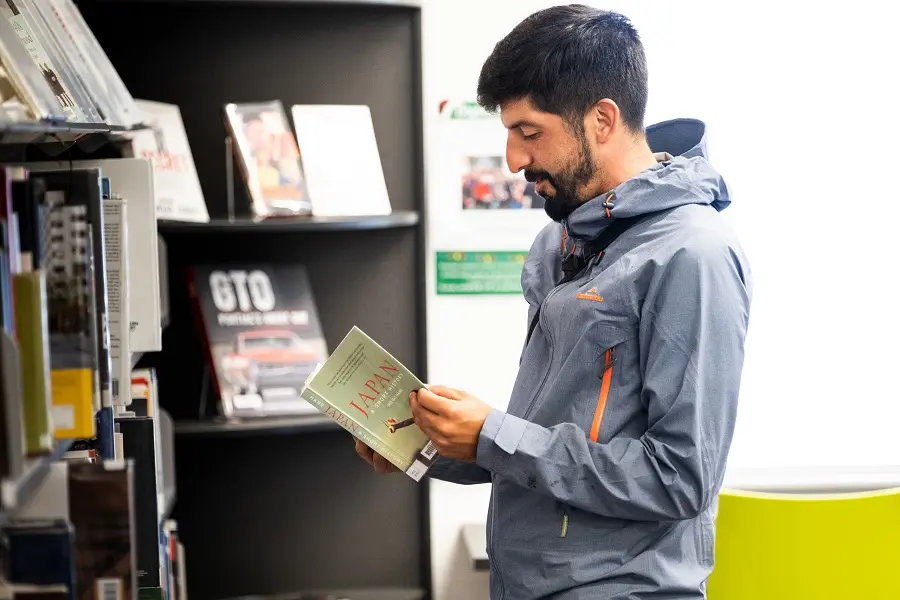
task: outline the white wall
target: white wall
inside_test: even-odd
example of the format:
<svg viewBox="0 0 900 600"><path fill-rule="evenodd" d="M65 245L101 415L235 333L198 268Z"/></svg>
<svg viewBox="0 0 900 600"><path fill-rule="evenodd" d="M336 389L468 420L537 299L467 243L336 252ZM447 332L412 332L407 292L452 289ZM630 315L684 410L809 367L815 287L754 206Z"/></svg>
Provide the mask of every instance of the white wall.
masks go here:
<svg viewBox="0 0 900 600"><path fill-rule="evenodd" d="M648 52L651 84L647 123L674 117L699 117L709 124L711 161L723 172L733 191L734 204L726 213L739 232L751 258L756 285L739 420L729 467L732 474L746 468L867 466L884 468L900 465L900 449L893 431L900 419L900 395L892 380L899 357L900 311L895 310L893 244L900 206L894 163L900 130L895 112L900 105L895 66L898 9L867 0L829 11L816 5L773 1L730 3L707 0L679 4L645 0L588 2L628 14L639 30ZM552 3L532 0L425 0L423 18L429 253L429 380L470 390L495 406L506 406L526 325L525 302L519 297L451 297L434 295L433 251L448 249L527 249L535 232L546 221L544 215L517 215L511 226L477 223L459 211L459 174L436 107L442 99L474 99L478 70L495 43L525 16ZM435 600L474 600L487 596L487 576L468 571L459 535L461 523L484 520L489 486L460 487L432 482L432 542ZM499 152L505 137L498 123Z"/></svg>

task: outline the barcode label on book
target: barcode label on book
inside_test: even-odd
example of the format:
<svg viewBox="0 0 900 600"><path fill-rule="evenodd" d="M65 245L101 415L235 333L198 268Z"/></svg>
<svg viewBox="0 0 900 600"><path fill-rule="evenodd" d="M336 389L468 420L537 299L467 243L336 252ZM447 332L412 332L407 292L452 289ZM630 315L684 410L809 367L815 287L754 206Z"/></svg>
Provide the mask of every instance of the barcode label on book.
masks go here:
<svg viewBox="0 0 900 600"><path fill-rule="evenodd" d="M417 460L406 470L406 474L411 477L415 481L420 481L421 479L428 470L428 466L422 462Z"/></svg>
<svg viewBox="0 0 900 600"><path fill-rule="evenodd" d="M429 459L433 459L437 451L435 446L433 442L429 441L422 451L421 453L425 458Z"/></svg>
<svg viewBox="0 0 900 600"><path fill-rule="evenodd" d="M111 383L112 391L112 396L115 400L119 398L120 381L118 378L113 378Z"/></svg>
<svg viewBox="0 0 900 600"><path fill-rule="evenodd" d="M96 589L95 600L122 600L122 582L120 579L112 578L100 578L95 581Z"/></svg>

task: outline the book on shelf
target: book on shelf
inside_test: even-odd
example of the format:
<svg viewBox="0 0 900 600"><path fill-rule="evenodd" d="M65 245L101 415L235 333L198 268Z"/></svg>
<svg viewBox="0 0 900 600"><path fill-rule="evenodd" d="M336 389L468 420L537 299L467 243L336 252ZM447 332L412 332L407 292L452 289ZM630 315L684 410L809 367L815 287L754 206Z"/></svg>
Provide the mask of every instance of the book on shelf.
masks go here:
<svg viewBox="0 0 900 600"><path fill-rule="evenodd" d="M165 584L162 578L164 548L160 546L159 532L160 518L159 494L161 484L157 462L158 456L158 432L155 418L147 416L121 416L116 418L116 423L122 435L124 459L133 462L134 503L133 501L135 541L132 551L136 557L136 569L137 583L143 597L152 592L153 597L162 597L161 591Z"/></svg>
<svg viewBox="0 0 900 600"><path fill-rule="evenodd" d="M141 294L128 294L130 325L129 352L153 352L162 350L158 236L156 221L155 196L155 179L151 160L144 158L121 158L117 159L91 159L71 161L44 161L27 164L32 173L40 174L46 171L75 172L86 170L99 170L101 178L109 178L112 193L128 202L125 220L127 228L127 254L128 282L131 289L142 290Z"/></svg>
<svg viewBox="0 0 900 600"><path fill-rule="evenodd" d="M0 76L0 126L12 123L34 121L62 121L72 114L67 102L56 94L45 76L46 70L40 69L7 17L0 13L0 65L2 69Z"/></svg>
<svg viewBox="0 0 900 600"><path fill-rule="evenodd" d="M366 105L326 105L294 104L291 108L294 131L302 156L314 215L322 217L339 217L389 215L392 211L370 108Z"/></svg>
<svg viewBox="0 0 900 600"><path fill-rule="evenodd" d="M214 388L218 395L222 414L226 417L259 417L316 413L315 409L300 396L305 380L315 367L327 357L327 349L307 269L301 264L277 264L231 263L220 265L196 265L190 268L188 286L202 343L205 350Z"/></svg>
<svg viewBox="0 0 900 600"><path fill-rule="evenodd" d="M56 355L61 356L69 352L78 352L85 367L93 366L92 386L95 394L94 412L112 403L112 364L110 351L105 232L102 192L102 175L99 169L75 170L68 168L38 172L36 165L29 168L31 177L42 181L50 216L52 254L48 255L45 265L50 272L48 276L48 297L60 310L83 311L76 313L87 317L84 328L77 331L68 331L66 319L57 319L51 327L51 334L57 333ZM83 377L72 379L61 367L54 370L53 390L78 382L72 393L85 393L87 380ZM92 351L78 344L88 340L96 347ZM71 333L82 337L63 337Z"/></svg>
<svg viewBox="0 0 900 600"><path fill-rule="evenodd" d="M136 544L134 462L130 460L121 461L107 460L96 463L73 461L67 464L68 475L69 517L75 531L76 600L94 600L107 598L106 593L118 600L137 600L137 575Z"/></svg>
<svg viewBox="0 0 900 600"><path fill-rule="evenodd" d="M82 82L71 69L68 57L61 52L57 40L48 35L42 15L32 11L33 6L26 0L8 0L0 4L0 15L10 23L54 92L68 120L74 122L102 122L94 105L88 101Z"/></svg>
<svg viewBox="0 0 900 600"><path fill-rule="evenodd" d="M354 326L335 349L327 360L320 364L306 382L302 394L303 398L414 480L420 481L436 458L437 451L433 443L414 422L409 400L410 393L425 386L411 371L359 328Z"/></svg>
<svg viewBox="0 0 900 600"><path fill-rule="evenodd" d="M209 222L209 216L180 109L177 105L162 102L138 99L136 103L143 116L142 121L147 128L130 134L130 143L127 149L131 156L150 159L153 165L156 214L158 220L197 222Z"/></svg>
<svg viewBox="0 0 900 600"><path fill-rule="evenodd" d="M163 435L164 423L169 417L159 406L157 380L155 370L151 368L133 369L131 378L130 397L127 414L136 417L147 417L152 418L154 435L154 444L156 452L155 460L159 485L157 489L159 516L163 518L168 493L175 489L174 475L174 448L165 449L164 445L167 441L171 441L170 437Z"/></svg>
<svg viewBox="0 0 900 600"><path fill-rule="evenodd" d="M112 159L105 161L70 163L45 162L0 168L0 318L3 339L0 343L1 406L0 477L15 478L22 474L29 459L52 453L57 439L72 442L72 451L103 459L115 457L114 416L130 402L132 327L139 332L149 328L136 327L129 315L132 301L147 304L152 315L156 304L139 294L128 294L131 263L138 265L142 290L151 290L159 284L154 272L157 253L132 245L131 208L138 207L135 228L148 244L157 241L154 216L152 194L152 173L147 159ZM121 197L123 191L133 202Z"/></svg>
<svg viewBox="0 0 900 600"><path fill-rule="evenodd" d="M0 105L0 121L7 123L43 121L102 124L131 127L139 124L141 116L132 97L72 0L6 0L0 4L0 62L3 68L0 77L0 93L3 101Z"/></svg>
<svg viewBox="0 0 900 600"><path fill-rule="evenodd" d="M109 338L109 350L111 358L111 400L113 406L125 406L130 398L129 390L131 374L130 337L131 324L130 313L130 289L128 257L128 228L127 224L128 202L112 190L109 178L103 177L104 236L105 240L107 282Z"/></svg>
<svg viewBox="0 0 900 600"><path fill-rule="evenodd" d="M51 415L52 407L49 348L44 341L48 339L48 327L46 310L46 283L43 270L33 268L31 253L23 253L21 271L12 277L16 307L17 340L19 344L21 388L24 396L29 397L30 401L23 403L26 438L26 452L29 457L49 454L53 451L54 429Z"/></svg>
<svg viewBox="0 0 900 600"><path fill-rule="evenodd" d="M255 218L294 216L307 216L312 214L312 205L307 187L301 154L281 100L253 103L229 103L224 106L224 116L227 133L233 141L233 156L250 197L251 211Z"/></svg>

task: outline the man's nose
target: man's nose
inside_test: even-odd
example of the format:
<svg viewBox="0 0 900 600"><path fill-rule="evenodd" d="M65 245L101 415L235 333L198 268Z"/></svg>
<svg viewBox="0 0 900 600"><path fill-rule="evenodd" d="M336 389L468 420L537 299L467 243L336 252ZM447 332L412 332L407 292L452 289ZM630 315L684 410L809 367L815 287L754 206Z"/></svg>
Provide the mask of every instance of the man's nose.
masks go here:
<svg viewBox="0 0 900 600"><path fill-rule="evenodd" d="M507 140L506 157L508 167L511 172L515 173L527 168L531 163L531 158L522 146L516 140Z"/></svg>

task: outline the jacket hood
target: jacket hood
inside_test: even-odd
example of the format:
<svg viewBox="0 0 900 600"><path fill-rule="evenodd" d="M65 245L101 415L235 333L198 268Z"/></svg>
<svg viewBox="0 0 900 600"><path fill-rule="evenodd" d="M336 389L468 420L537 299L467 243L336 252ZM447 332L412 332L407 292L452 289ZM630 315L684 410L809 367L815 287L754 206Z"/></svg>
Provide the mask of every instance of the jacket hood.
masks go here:
<svg viewBox="0 0 900 600"><path fill-rule="evenodd" d="M594 239L613 218L629 217L669 209L688 204L709 205L719 211L724 210L731 202L727 187L721 175L710 165L707 156L706 125L700 120L683 118L661 122L647 127L645 131L648 144L659 162L619 185L610 192L589 201L577 208L563 223L569 235L579 239Z"/></svg>

